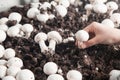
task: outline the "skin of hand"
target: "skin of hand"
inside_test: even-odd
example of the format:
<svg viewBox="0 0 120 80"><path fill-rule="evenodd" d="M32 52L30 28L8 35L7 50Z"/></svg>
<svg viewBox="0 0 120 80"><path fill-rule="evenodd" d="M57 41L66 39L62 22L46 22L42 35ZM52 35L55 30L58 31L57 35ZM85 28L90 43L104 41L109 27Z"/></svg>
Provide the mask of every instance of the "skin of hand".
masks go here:
<svg viewBox="0 0 120 80"><path fill-rule="evenodd" d="M81 41L76 40L76 44L75 42L76 46L77 46L82 49L84 49L97 44L120 44L120 30L115 28L111 28L108 26L106 26L100 23L96 22L92 22L92 23L83 29L84 30L88 32L90 36L90 39L89 40L84 42L79 42Z"/></svg>

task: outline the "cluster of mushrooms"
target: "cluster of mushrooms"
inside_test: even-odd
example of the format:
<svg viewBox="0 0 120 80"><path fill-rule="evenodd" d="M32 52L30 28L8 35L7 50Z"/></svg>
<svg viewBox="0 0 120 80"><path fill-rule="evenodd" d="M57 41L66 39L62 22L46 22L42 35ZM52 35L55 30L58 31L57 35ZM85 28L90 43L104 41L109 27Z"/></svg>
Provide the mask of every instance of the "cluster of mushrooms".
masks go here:
<svg viewBox="0 0 120 80"><path fill-rule="evenodd" d="M34 75L30 70L26 69L21 70L23 64L22 60L16 57L15 56L15 52L14 50L10 48L6 49L1 45L0 46L0 57L2 57L6 59L7 60L0 60L0 78L2 78L2 80L35 80ZM55 1L40 3L39 1L30 4L31 8L26 12L27 17L31 19L35 18L39 21L45 23L46 23L47 20L52 19L56 17L53 13L48 13L47 10L49 8L54 7L54 10L52 10L62 17L66 16L67 12L67 8L71 5L80 5L83 3L79 0L53 0ZM22 37L28 39L30 36L32 31L34 31L33 25L27 23L23 25L20 24L21 18L22 20L22 15L16 12L12 12L8 17L4 17L0 19L0 43L1 43L6 40L7 35L10 37ZM89 39L89 35L86 31L82 30L80 30L73 34L73 37L72 37L65 39L64 40L58 31L51 31L46 34L47 33L41 32L37 33L34 37L34 41L39 44L40 48L42 53L46 53L50 52L53 55L55 51L56 44L58 44L70 41L74 41L74 37L81 42L86 41ZM86 14L83 15L83 21L85 20L87 21L89 16L91 13L91 11L93 11L99 14L108 14L109 18L102 21L101 24L105 25L111 28L119 27L120 21L120 13L114 13L114 11L118 9L118 6L116 2L111 1L107 2L107 0L89 0L90 4L86 4L85 6ZM62 75L62 70L57 68L59 67L53 62L48 62L43 66L43 70L45 74L49 75L47 79L48 80L64 80L63 76ZM67 79L70 80L82 80L82 75L79 71L75 70L70 70L67 74ZM116 70L112 70L110 73L110 80L116 80L120 79L120 71ZM8 27L6 24L9 21L16 21L16 24L13 26ZM48 40L49 44L50 45L46 46L45 41ZM77 12L77 7L76 10ZM42 12L41 10L42 8Z"/></svg>

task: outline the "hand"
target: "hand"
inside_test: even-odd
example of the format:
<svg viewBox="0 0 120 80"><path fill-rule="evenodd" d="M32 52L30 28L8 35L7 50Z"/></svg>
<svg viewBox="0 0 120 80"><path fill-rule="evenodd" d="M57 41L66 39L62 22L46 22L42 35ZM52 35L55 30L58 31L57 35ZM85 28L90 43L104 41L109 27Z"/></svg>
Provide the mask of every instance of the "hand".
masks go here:
<svg viewBox="0 0 120 80"><path fill-rule="evenodd" d="M84 30L88 32L90 36L90 39L88 41L82 42L76 41L76 44L78 47L83 49L97 44L113 44L117 43L115 44L120 43L120 30L115 28L112 28L108 26L106 26L97 22L94 22L92 23L85 28L82 30Z"/></svg>

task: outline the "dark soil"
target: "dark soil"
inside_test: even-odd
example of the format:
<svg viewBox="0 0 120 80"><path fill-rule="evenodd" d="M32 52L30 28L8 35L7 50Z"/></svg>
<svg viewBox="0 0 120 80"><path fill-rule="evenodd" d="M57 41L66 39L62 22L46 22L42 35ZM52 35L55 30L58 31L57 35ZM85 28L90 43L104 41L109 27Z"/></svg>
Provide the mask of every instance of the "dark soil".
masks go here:
<svg viewBox="0 0 120 80"><path fill-rule="evenodd" d="M13 38L7 37L7 39L1 44L4 45L6 49L7 48L11 47L11 48L15 49L16 53L17 53L16 56L22 59L24 63L24 67L22 68L27 68L33 71L35 75L36 80L45 80L47 79L47 75L43 73L43 71L42 69L45 63L49 61L52 61L58 64L59 67L62 68L65 80L66 80L66 74L69 70L74 69L79 70L83 75L83 80L109 80L109 73L112 69L116 69L120 70L120 47L118 44L117 46L113 45L96 45L89 48L83 50L78 48L75 46L75 42L62 43L57 45L55 54L53 56L49 55L45 55L42 53L41 52L39 45L34 41L34 37L37 33L42 31L46 33L53 30L56 30L60 32L63 38L66 38L71 35L69 34L72 32L74 33L88 25L92 22L95 21L101 22L101 21L109 16L105 15L99 15L93 12L92 13L90 16L88 21L82 22L81 16L85 13L85 10L83 8L86 3L90 3L87 1L82 0L84 1L82 6L77 6L79 10L79 12L76 12L75 10L75 6L73 6L71 5L68 9L68 14L63 18L57 15L56 14L57 17L51 20L48 20L45 25L45 23L42 23L35 19L29 19L26 17L26 13L30 6L29 4L24 6L24 8L18 7L16 7L16 6L12 8L7 12L1 12L0 14L0 18L6 16L4 17L8 17L9 13L12 12L19 12L23 17L21 22L20 23L22 24L29 23L33 25L35 30L37 31L32 32L32 34L29 39L15 37ZM15 22L8 22L7 24L9 27L16 24ZM64 30L66 29L67 30L63 33L59 31L60 28ZM52 9L47 10L52 13L54 13ZM47 46L48 45L48 41L46 41ZM87 55L87 58L85 58L85 55ZM43 26L42 28L39 26ZM118 11L115 12L119 12L119 9ZM42 0L44 1L46 0ZM109 1L111 0L107 0Z"/></svg>

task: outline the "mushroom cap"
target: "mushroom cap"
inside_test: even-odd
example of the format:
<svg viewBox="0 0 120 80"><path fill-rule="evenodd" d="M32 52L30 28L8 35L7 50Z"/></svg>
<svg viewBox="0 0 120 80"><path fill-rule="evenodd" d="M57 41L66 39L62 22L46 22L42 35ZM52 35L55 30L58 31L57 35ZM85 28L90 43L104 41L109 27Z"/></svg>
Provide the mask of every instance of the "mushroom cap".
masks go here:
<svg viewBox="0 0 120 80"><path fill-rule="evenodd" d="M76 32L75 35L76 39L81 42L86 41L89 39L89 35L88 32L87 32L83 30L80 30Z"/></svg>
<svg viewBox="0 0 120 80"><path fill-rule="evenodd" d="M10 48L7 48L4 52L4 57L5 59L9 59L16 56L14 55L16 54L14 49Z"/></svg>
<svg viewBox="0 0 120 80"><path fill-rule="evenodd" d="M63 6L62 5L58 5L54 8L56 8L56 10L60 16L64 17L67 13L67 9Z"/></svg>
<svg viewBox="0 0 120 80"><path fill-rule="evenodd" d="M79 71L75 70L71 70L69 71L68 71L67 75L67 79L70 80L82 80L82 75Z"/></svg>
<svg viewBox="0 0 120 80"><path fill-rule="evenodd" d="M3 80L17 80L12 76L6 76L1 79Z"/></svg>
<svg viewBox="0 0 120 80"><path fill-rule="evenodd" d="M47 79L48 80L64 80L63 76L62 76L59 74L51 74L53 75L49 75Z"/></svg>
<svg viewBox="0 0 120 80"><path fill-rule="evenodd" d="M43 8L41 9L47 10L47 8L51 8L51 4L48 2L43 2L45 3L41 4L40 9Z"/></svg>
<svg viewBox="0 0 120 80"><path fill-rule="evenodd" d="M33 26L30 24L23 24L25 25L21 26L21 29L23 32L30 33L33 31Z"/></svg>
<svg viewBox="0 0 120 80"><path fill-rule="evenodd" d="M8 26L4 24L3 24L1 25L0 26L0 30L7 31L8 30Z"/></svg>
<svg viewBox="0 0 120 80"><path fill-rule="evenodd" d="M42 40L46 41L47 39L47 34L42 32L41 32L37 34L36 34L34 38L35 42L37 42L37 43L41 40Z"/></svg>
<svg viewBox="0 0 120 80"><path fill-rule="evenodd" d="M39 2L34 2L30 3L30 6L33 8L40 8L38 7L42 4Z"/></svg>
<svg viewBox="0 0 120 80"><path fill-rule="evenodd" d="M104 19L101 23L106 26L113 28L114 28L115 25L114 24L112 20L108 19Z"/></svg>
<svg viewBox="0 0 120 80"><path fill-rule="evenodd" d="M10 58L7 63L7 65L8 67L13 66L19 67L19 68L23 67L23 62L20 58L16 57L12 57L14 58Z"/></svg>
<svg viewBox="0 0 120 80"><path fill-rule="evenodd" d="M27 69L22 69L24 70L19 71L16 76L16 80L35 80L35 78L33 72Z"/></svg>
<svg viewBox="0 0 120 80"><path fill-rule="evenodd" d="M118 78L120 75L120 70L113 70L109 73L110 77L109 80L120 80Z"/></svg>
<svg viewBox="0 0 120 80"><path fill-rule="evenodd" d="M51 5L56 6L57 4L55 1L51 1L50 3Z"/></svg>
<svg viewBox="0 0 120 80"><path fill-rule="evenodd" d="M48 41L53 40L55 40L57 43L58 44L62 42L62 36L58 33L60 32L54 31L50 31L49 33L48 31L47 38L48 36Z"/></svg>
<svg viewBox="0 0 120 80"><path fill-rule="evenodd" d="M91 4L86 4L85 7L86 10L92 10L93 9L93 5Z"/></svg>
<svg viewBox="0 0 120 80"><path fill-rule="evenodd" d="M95 4L93 7L93 9L96 13L100 13L103 14L107 12L107 6L106 5L102 3L97 3L99 4Z"/></svg>
<svg viewBox="0 0 120 80"><path fill-rule="evenodd" d="M7 37L5 32L2 30L0 30L0 42L1 44L4 40L5 42L6 37Z"/></svg>
<svg viewBox="0 0 120 80"><path fill-rule="evenodd" d="M118 8L118 6L116 2L112 1L111 1L107 3L106 2L107 9L110 10L117 10Z"/></svg>
<svg viewBox="0 0 120 80"><path fill-rule="evenodd" d="M30 8L27 12L27 17L30 18L35 18L38 13L39 15L39 10L36 8Z"/></svg>
<svg viewBox="0 0 120 80"><path fill-rule="evenodd" d="M59 5L63 5L65 8L69 7L70 3L69 0L60 0L59 3Z"/></svg>
<svg viewBox="0 0 120 80"><path fill-rule="evenodd" d="M57 64L53 62L48 62L44 65L43 69L44 73L48 75L55 74L57 72L58 68Z"/></svg>
<svg viewBox="0 0 120 80"><path fill-rule="evenodd" d="M0 20L0 26L2 24L6 24L6 23L8 20L8 18L6 17L2 17Z"/></svg>
<svg viewBox="0 0 120 80"><path fill-rule="evenodd" d="M3 78L6 74L7 67L6 66L0 65L0 78Z"/></svg>
<svg viewBox="0 0 120 80"><path fill-rule="evenodd" d="M75 0L68 0L70 3L71 4L73 5L75 2Z"/></svg>
<svg viewBox="0 0 120 80"><path fill-rule="evenodd" d="M1 45L0 46L0 58L3 57L5 48Z"/></svg>
<svg viewBox="0 0 120 80"><path fill-rule="evenodd" d="M8 19L11 20L16 20L18 24L20 22L22 18L21 14L16 12L13 12L9 14Z"/></svg>

